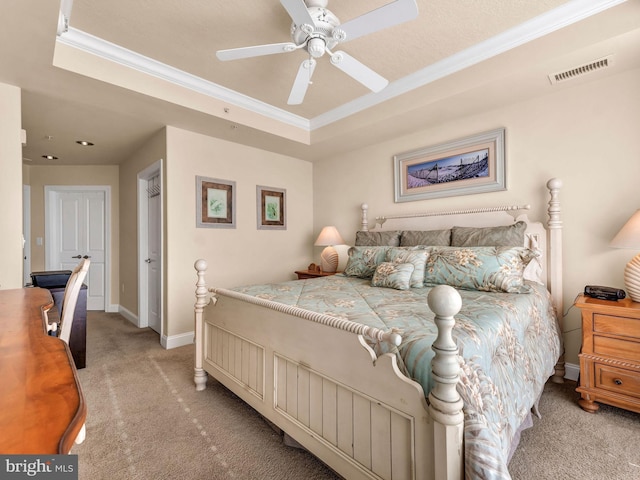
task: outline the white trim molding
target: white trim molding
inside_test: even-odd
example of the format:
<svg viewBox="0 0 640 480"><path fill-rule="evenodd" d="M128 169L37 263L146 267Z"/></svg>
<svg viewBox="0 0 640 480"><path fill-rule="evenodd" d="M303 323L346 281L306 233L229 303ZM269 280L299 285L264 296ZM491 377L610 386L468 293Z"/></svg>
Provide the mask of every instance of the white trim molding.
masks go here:
<svg viewBox="0 0 640 480"><path fill-rule="evenodd" d="M435 81L580 21L620 4L628 0L572 0L554 9L418 71L391 83L379 93L369 93L310 119L305 118L157 61L67 25L58 32L57 42L104 59L164 80L176 85L261 115L267 118L311 132ZM68 24L70 12L60 11ZM62 1L62 8L71 0Z"/></svg>
<svg viewBox="0 0 640 480"><path fill-rule="evenodd" d="M163 335L161 338L161 345L166 349L171 349L194 344L195 334L192 330L191 332L176 335L168 336Z"/></svg>

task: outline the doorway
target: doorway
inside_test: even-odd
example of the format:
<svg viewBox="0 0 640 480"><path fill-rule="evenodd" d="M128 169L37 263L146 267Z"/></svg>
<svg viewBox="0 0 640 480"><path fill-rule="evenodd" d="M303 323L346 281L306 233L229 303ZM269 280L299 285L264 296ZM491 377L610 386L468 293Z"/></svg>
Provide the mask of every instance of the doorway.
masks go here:
<svg viewBox="0 0 640 480"><path fill-rule="evenodd" d="M29 185L23 185L23 285L26 286L31 284L31 250L30 246L31 238L31 225L30 227L31 219L31 205L30 196L31 194Z"/></svg>
<svg viewBox="0 0 640 480"><path fill-rule="evenodd" d="M45 236L46 240L45 257L45 270L72 270L82 257L91 259L91 265L85 280L87 287L87 310L107 310L106 298L110 298L110 255L111 195L110 186L45 186Z"/></svg>
<svg viewBox="0 0 640 480"><path fill-rule="evenodd" d="M138 263L138 307L139 327L148 327L160 334L163 343L163 281L163 192L162 159L158 161L138 173L138 250L139 254Z"/></svg>

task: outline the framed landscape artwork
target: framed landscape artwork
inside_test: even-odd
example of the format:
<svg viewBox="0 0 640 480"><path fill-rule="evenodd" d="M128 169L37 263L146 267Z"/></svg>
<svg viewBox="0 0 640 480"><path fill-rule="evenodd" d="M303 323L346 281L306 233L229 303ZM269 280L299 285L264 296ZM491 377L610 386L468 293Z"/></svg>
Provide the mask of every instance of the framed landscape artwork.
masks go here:
<svg viewBox="0 0 640 480"><path fill-rule="evenodd" d="M286 190L276 188L261 186L257 186L257 229L278 229L282 230L286 229Z"/></svg>
<svg viewBox="0 0 640 480"><path fill-rule="evenodd" d="M226 228L235 228L236 224L235 213L235 182L226 180L196 176L196 202L197 216L196 221L197 227Z"/></svg>
<svg viewBox="0 0 640 480"><path fill-rule="evenodd" d="M394 186L395 202L402 202L506 190L505 159L504 145L505 135L505 128L500 128L447 143L428 147L394 156Z"/></svg>

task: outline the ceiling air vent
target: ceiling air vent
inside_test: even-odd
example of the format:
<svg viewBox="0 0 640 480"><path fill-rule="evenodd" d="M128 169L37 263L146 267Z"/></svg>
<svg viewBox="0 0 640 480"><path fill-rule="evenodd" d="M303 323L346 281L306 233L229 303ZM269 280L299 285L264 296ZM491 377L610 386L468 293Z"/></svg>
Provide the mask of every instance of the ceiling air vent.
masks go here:
<svg viewBox="0 0 640 480"><path fill-rule="evenodd" d="M590 73L607 68L613 65L613 55L609 55L602 58L580 66L558 73L547 75L552 85L569 80Z"/></svg>

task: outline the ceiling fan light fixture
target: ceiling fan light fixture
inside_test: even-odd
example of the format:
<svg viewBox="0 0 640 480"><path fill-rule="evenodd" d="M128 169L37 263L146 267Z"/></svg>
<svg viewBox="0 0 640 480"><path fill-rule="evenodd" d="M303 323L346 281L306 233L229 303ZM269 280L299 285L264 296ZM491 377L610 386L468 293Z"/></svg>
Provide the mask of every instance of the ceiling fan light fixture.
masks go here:
<svg viewBox="0 0 640 480"><path fill-rule="evenodd" d="M218 59L226 61L289 52L303 48L310 56L300 64L287 104L292 105L301 104L308 88L316 65L315 59L322 57L326 51L330 59L330 64L334 66L374 92L379 92L388 85L389 81L344 51L332 52L340 43L358 38L413 19L417 17L418 11L416 0L393 0L382 6L352 19L342 24L335 14L326 8L329 0L280 0L281 4L287 12L292 20L290 31L292 42L260 45L221 50L216 53Z"/></svg>
<svg viewBox="0 0 640 480"><path fill-rule="evenodd" d="M322 56L325 52L326 46L325 40L319 37L315 37L310 39L307 43L307 50L310 55L314 58L318 58Z"/></svg>

